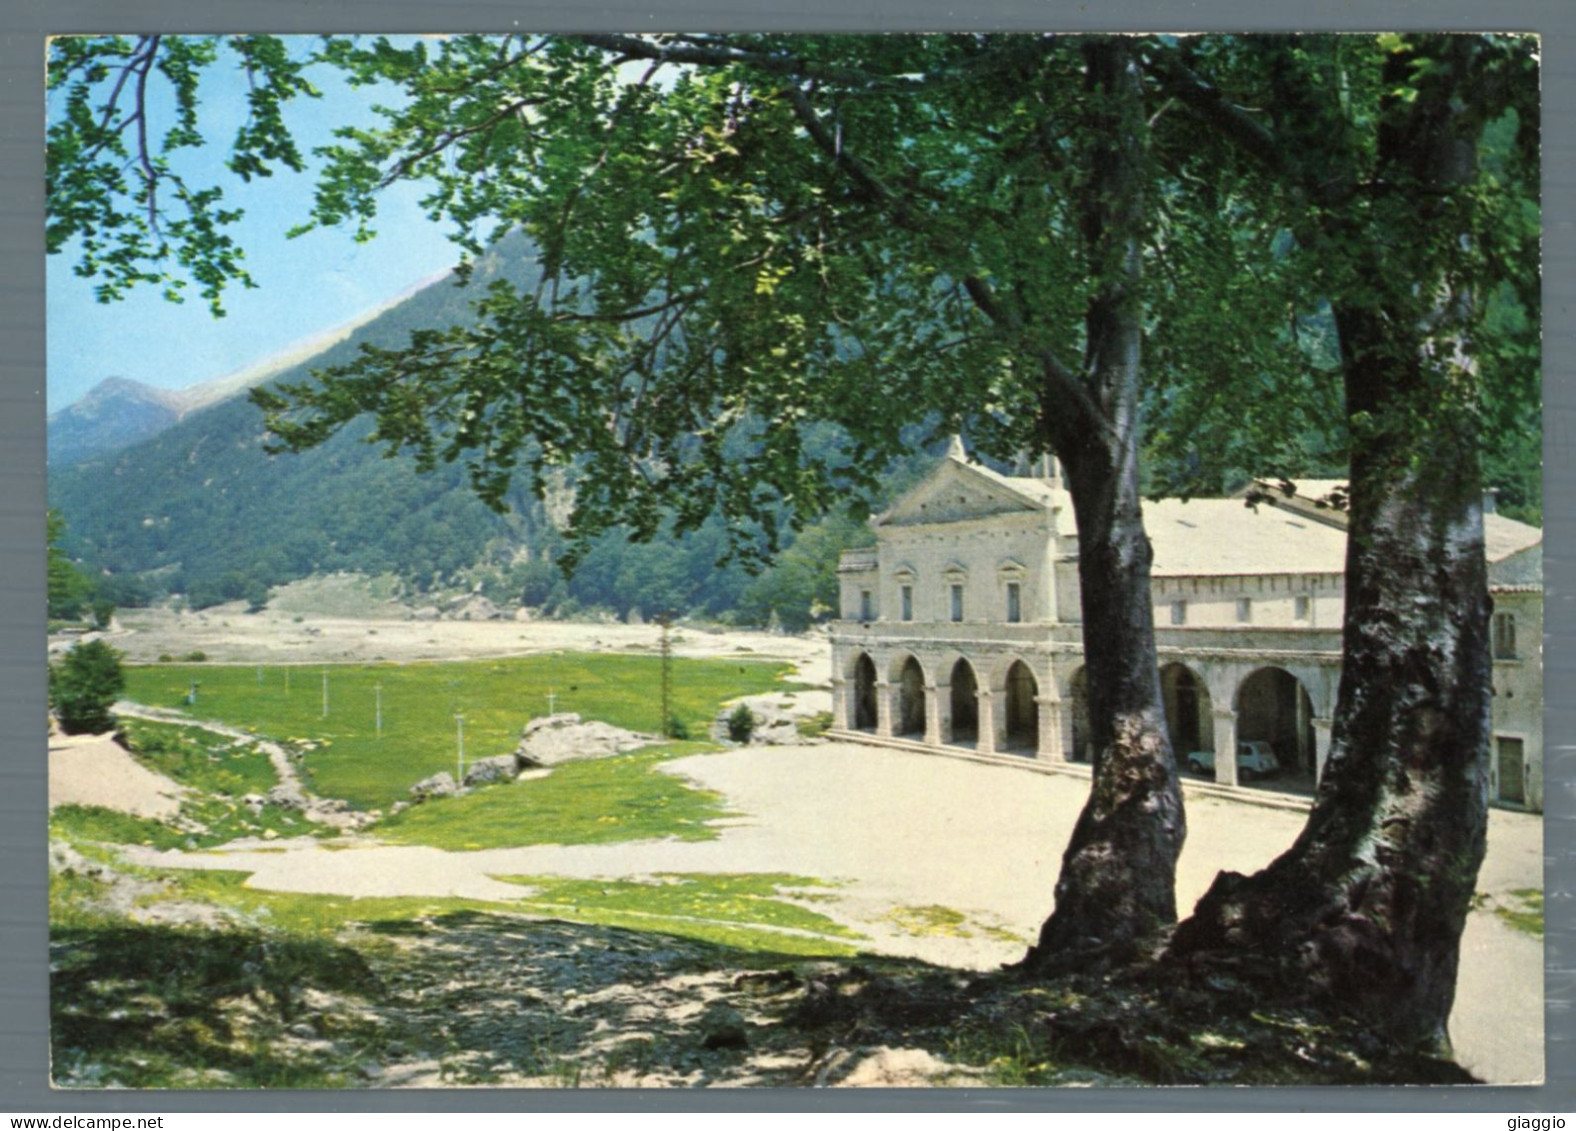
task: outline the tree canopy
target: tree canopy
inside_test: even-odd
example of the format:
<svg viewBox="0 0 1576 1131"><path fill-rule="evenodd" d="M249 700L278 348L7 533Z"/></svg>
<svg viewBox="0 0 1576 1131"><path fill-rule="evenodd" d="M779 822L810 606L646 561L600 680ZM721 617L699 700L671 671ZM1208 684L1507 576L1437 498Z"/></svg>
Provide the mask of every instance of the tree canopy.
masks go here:
<svg viewBox="0 0 1576 1131"><path fill-rule="evenodd" d="M420 330L302 382L254 394L281 449L310 449L365 416L374 442L427 466L458 462L483 500L501 506L516 470L578 469L570 559L615 524L643 539L719 519L733 553L758 560L775 546L782 525L816 521L836 499L871 491L881 470L921 434L966 431L976 449L999 459L1054 450L1065 466L1079 522L1083 612L1096 780L1067 854L1036 960L1141 941L1176 918L1171 879L1186 827L1159 694L1140 498L1140 441L1151 437L1159 486L1196 491L1235 467L1280 474L1351 461L1353 520L1341 717L1315 828L1384 829L1405 864L1359 876L1345 840L1304 872L1327 903L1362 889L1420 898L1430 911L1391 935L1394 981L1428 967L1396 1028L1412 1041L1438 1035L1440 970L1449 970L1471 880L1418 896L1416 843L1395 832L1396 776L1429 782L1429 829L1460 819L1464 834L1430 858L1460 879L1481 836L1481 784L1487 712L1478 445L1536 417L1536 91L1533 41L1495 36L1247 37L871 36L698 35L457 37L408 43L328 37L314 60L401 93L375 128L346 127L326 150L312 221L374 233L380 190L415 180L473 258L508 231L527 235L541 270L529 286L495 278L476 299L474 323ZM195 71L228 55L262 80L231 162L246 177L299 165L281 109L309 89L301 64L269 36L167 50L155 38L72 42L55 60L69 110L51 130L51 248L81 238L81 270L104 278L108 298L134 283L196 281L215 304L225 281L244 282L217 199L186 183L147 142L140 92L156 71L170 80L179 112L162 154L197 136ZM1316 899L1279 941L1332 946ZM829 424L841 442L813 452L805 436ZM1413 595L1439 615L1394 619ZM1422 533L1405 546L1385 538L1385 523ZM1387 918L1390 905L1360 911L1368 930Z"/></svg>

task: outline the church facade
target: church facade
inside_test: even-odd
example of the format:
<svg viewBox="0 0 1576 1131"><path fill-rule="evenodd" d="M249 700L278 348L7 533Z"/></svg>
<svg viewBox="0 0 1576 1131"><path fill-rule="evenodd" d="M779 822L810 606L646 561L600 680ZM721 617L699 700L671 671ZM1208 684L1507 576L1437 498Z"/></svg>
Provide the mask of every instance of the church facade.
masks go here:
<svg viewBox="0 0 1576 1131"><path fill-rule="evenodd" d="M840 609L833 631L833 735L1045 768L1089 759L1076 524L1070 497L1050 464L1043 475L1005 476L970 461L957 440L932 474L872 522L877 545L844 553L839 565ZM1310 792L1328 754L1341 659L1345 542L1344 512L1318 504L1341 484L1301 480L1296 495L1249 509L1241 497L1146 503L1144 523L1154 549L1152 587L1161 687L1173 749L1183 767L1191 760L1225 786L1249 785L1246 765L1238 766L1241 743L1268 743L1282 770L1264 783L1273 789ZM1542 810L1541 530L1489 512L1484 520L1494 612L1493 798L1504 806Z"/></svg>

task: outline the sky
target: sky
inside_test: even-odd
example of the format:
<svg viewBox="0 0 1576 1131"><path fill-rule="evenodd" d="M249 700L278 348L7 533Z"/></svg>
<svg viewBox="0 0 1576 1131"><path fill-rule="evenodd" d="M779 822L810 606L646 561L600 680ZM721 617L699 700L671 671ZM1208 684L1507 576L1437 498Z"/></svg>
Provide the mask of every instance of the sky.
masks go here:
<svg viewBox="0 0 1576 1131"><path fill-rule="evenodd" d="M93 281L74 276L74 246L46 259L47 395L51 414L69 405L105 378L118 375L161 388L182 388L224 375L374 309L407 288L452 266L460 257L444 226L428 221L419 204L420 186L402 185L385 192L380 204L376 240L357 246L348 227L316 231L288 240L285 231L307 219L319 160L311 156L306 174L283 171L247 184L222 168L229 142L244 119L246 80L230 58L223 57L203 75L200 91L201 128L210 143L198 151L181 151L182 169L225 187L225 201L247 213L233 230L258 289L227 288L222 302L228 316L216 319L198 295L178 304L166 301L158 287L146 286L107 306L96 301ZM321 100L297 99L286 105L286 119L303 153L331 141L334 127L373 125L372 104L394 102L392 90L349 89L331 69L316 69L309 77L323 93ZM51 123L62 110L64 93L51 92L47 110ZM295 37L295 48L304 55L316 42L310 37ZM167 120L168 104L155 108ZM155 116L155 133L164 133Z"/></svg>

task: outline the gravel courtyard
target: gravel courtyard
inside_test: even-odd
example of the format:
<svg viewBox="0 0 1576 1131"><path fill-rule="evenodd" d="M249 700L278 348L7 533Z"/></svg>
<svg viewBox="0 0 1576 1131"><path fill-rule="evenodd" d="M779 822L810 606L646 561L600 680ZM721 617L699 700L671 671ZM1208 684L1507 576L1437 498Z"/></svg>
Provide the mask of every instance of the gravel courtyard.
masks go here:
<svg viewBox="0 0 1576 1131"><path fill-rule="evenodd" d="M150 865L248 869L254 888L352 895L461 896L484 899L512 899L520 890L492 877L524 874L587 878L643 877L664 873L785 872L839 882L835 901L816 908L867 936L870 950L983 970L1017 958L1048 910L1062 850L1088 788L1085 778L1032 773L945 757L835 743L792 748L750 748L683 758L664 767L722 795L740 815L711 842L648 841L455 852L363 842L334 852L307 842L180 855L143 850L133 854ZM1472 914L1463 944L1462 970L1452 1032L1462 1064L1489 1081L1533 1082L1543 1077L1542 941L1511 929L1486 908ZM1189 838L1178 873L1179 907L1190 908L1220 869L1256 870L1292 841L1303 821L1303 813L1192 794L1188 804ZM1478 887L1492 898L1542 884L1541 819L1497 810L1491 817L1489 854ZM945 915L946 929L936 929L938 909L962 916Z"/></svg>

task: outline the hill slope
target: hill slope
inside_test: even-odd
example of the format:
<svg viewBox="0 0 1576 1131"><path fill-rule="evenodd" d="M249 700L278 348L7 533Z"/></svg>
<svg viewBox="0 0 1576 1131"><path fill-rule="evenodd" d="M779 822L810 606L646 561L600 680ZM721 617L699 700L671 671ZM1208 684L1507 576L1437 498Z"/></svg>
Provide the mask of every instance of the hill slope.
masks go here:
<svg viewBox="0 0 1576 1131"><path fill-rule="evenodd" d="M270 585L320 569L392 570L413 575L457 568L477 559L490 539L527 540L549 528L533 499L519 491L514 518L506 522L473 499L456 467L418 477L407 458L386 459L362 442L369 427L352 428L319 449L296 456L267 456L261 413L239 394L182 413L205 398L161 393L130 382L114 382L104 397L61 423L59 443L67 455L106 440L107 422L89 435L84 422L111 415L117 404L149 403L143 428L158 433L110 454L50 468L49 499L66 518L69 551L112 573L185 572L187 582L236 572ZM345 363L363 343L395 347L417 326L449 326L467 317L471 291L446 278L421 289L329 347L279 373L275 381L302 380L315 368ZM506 277L522 283L535 267L521 239L501 243L478 270L480 278ZM170 587L185 588L177 576Z"/></svg>

